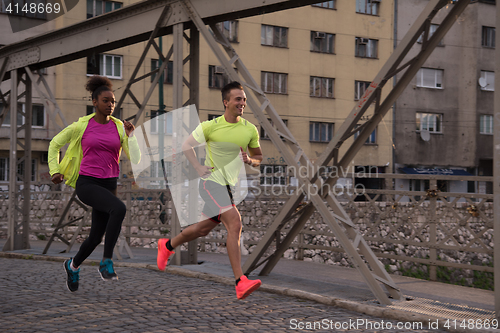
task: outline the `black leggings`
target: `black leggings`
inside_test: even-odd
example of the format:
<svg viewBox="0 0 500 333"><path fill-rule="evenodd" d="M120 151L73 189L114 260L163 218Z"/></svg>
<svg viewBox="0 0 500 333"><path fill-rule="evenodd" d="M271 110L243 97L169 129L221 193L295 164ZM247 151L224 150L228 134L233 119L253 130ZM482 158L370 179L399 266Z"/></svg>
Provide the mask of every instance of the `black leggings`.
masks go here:
<svg viewBox="0 0 500 333"><path fill-rule="evenodd" d="M83 242L73 260L73 266L78 267L88 257L101 242L104 234L106 234L105 238L103 258L112 258L114 248L121 230L121 225L126 213L126 207L124 203L116 197L117 182L117 178L113 178L101 179L93 177L80 175L76 184L76 193L82 202L92 207L92 218L91 229L88 238Z"/></svg>

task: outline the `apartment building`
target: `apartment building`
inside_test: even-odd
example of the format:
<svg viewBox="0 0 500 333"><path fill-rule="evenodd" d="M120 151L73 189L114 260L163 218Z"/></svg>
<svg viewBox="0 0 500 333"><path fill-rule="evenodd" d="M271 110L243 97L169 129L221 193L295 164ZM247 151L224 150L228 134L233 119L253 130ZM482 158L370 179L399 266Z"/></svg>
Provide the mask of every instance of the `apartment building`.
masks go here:
<svg viewBox="0 0 500 333"><path fill-rule="evenodd" d="M220 27L252 74L310 159L314 161L323 151L330 140L390 55L393 49L394 25L394 0L333 0L299 8L219 23ZM114 83L115 95L119 98L144 48L144 42L102 54L98 54L46 69L46 77L52 86L57 101L69 124L92 111L92 102L83 85L91 74L107 75ZM219 89L229 80L208 45L202 39L200 47L200 97L199 116L201 122L224 113ZM392 171L392 116L390 111L370 137L353 162L351 172L357 167L372 166L379 172ZM286 171L286 163L248 108L243 116L259 127L264 158L261 168L260 183L264 185L293 185L294 179L277 173ZM90 0L80 2L65 15L36 29L52 29L67 26L131 4L136 1L111 1ZM53 135L46 113L40 114L44 121L39 128L44 138L34 149L35 180L40 180L49 170L42 157ZM172 111L172 65L168 64L164 77L163 96L167 111ZM153 120L150 126L157 126L154 120L159 108L159 96L156 90L138 124ZM0 182L6 181L7 172L2 179L1 158L8 158L8 134L5 121L0 132ZM118 112L119 117L126 118L138 112L135 104L128 96ZM145 74L158 67L158 55L151 50L139 74ZM134 93L139 101L143 99L151 83L150 78L134 84ZM172 43L172 36L164 36L162 40L164 54ZM159 175L158 167L151 166L151 176ZM187 78L190 70L185 65L184 71ZM6 15L0 14L0 25ZM129 170L125 164L123 175ZM368 111L365 121L371 116ZM186 43L185 55L189 49ZM166 124L167 133L170 125Z"/></svg>
<svg viewBox="0 0 500 333"><path fill-rule="evenodd" d="M492 176L493 146L493 109L495 70L495 30L496 14L495 1L472 1L435 50L397 101L395 111L395 162L396 172L412 174L435 174ZM409 22L413 22L429 1L420 0L398 1L397 20L397 35L398 42L410 28ZM483 182L439 181L438 186L441 191L451 192L492 193L492 187ZM427 182L418 180L400 181L398 188L420 191L429 187ZM454 5L451 3L436 16L430 27L430 35L436 30L447 12ZM413 56L421 46L422 37L408 56Z"/></svg>

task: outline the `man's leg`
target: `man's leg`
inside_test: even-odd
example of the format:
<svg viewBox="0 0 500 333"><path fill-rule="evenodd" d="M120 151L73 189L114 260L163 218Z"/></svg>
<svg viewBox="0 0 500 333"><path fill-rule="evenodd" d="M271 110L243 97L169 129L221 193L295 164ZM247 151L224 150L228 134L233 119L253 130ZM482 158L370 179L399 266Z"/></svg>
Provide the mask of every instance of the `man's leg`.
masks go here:
<svg viewBox="0 0 500 333"><path fill-rule="evenodd" d="M236 281L236 293L238 299L244 299L254 291L258 289L261 285L261 280L249 280L243 273L241 266L241 253L240 242L242 226L240 213L234 206L233 208L221 214L221 220L228 232L226 245L229 258Z"/></svg>
<svg viewBox="0 0 500 333"><path fill-rule="evenodd" d="M167 239L160 239L158 242L158 246L157 265L159 270L164 271L167 265L169 257L174 253L174 248L182 244L193 240L199 237L205 236L218 224L213 221L209 219L206 219L194 224L187 227L171 240Z"/></svg>
<svg viewBox="0 0 500 333"><path fill-rule="evenodd" d="M240 240L242 228L241 217L239 211L234 207L221 214L221 220L228 232L226 245L229 258L233 271L236 280L244 274L241 267L241 255Z"/></svg>
<svg viewBox="0 0 500 333"><path fill-rule="evenodd" d="M176 236L170 241L173 248L175 248L186 242L188 242L198 238L206 236L211 230L217 226L217 223L216 223L210 219L206 219L194 224L190 225L183 230Z"/></svg>

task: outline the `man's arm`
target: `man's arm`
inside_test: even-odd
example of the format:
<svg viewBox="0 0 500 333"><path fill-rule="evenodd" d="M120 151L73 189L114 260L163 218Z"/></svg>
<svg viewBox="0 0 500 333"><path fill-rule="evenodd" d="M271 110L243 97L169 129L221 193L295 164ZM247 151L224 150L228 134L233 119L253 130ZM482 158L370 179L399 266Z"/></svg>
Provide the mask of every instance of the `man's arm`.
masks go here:
<svg viewBox="0 0 500 333"><path fill-rule="evenodd" d="M192 134L183 142L182 146L182 150L188 160L195 169L200 177L206 177L210 174L213 167L204 166L200 164L198 160L195 152L193 148L201 144L195 139Z"/></svg>
<svg viewBox="0 0 500 333"><path fill-rule="evenodd" d="M263 158L261 147L253 148L248 147L248 150L249 154L245 153L242 148L240 148L241 150L243 162L252 166L255 167L259 166Z"/></svg>

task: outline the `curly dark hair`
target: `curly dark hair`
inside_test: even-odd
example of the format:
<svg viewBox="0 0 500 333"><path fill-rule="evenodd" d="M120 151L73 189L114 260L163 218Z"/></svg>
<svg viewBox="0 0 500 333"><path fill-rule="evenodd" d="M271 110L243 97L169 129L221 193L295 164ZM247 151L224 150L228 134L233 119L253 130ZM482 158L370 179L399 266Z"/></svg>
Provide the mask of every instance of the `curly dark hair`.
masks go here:
<svg viewBox="0 0 500 333"><path fill-rule="evenodd" d="M97 100L99 95L104 91L112 91L112 84L111 80L106 77L95 75L91 77L90 77L85 86L86 90L90 92L92 96L92 100Z"/></svg>

